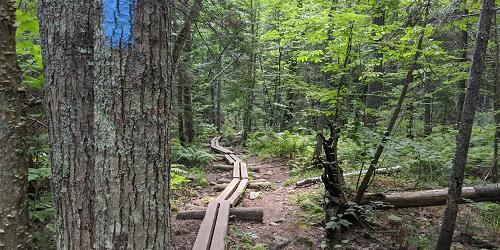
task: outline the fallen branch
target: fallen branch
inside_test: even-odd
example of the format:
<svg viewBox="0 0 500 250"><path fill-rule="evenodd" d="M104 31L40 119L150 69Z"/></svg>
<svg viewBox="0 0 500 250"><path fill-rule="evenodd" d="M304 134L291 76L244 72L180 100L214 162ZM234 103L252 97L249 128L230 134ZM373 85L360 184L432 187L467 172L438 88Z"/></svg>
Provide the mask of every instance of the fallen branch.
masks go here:
<svg viewBox="0 0 500 250"><path fill-rule="evenodd" d="M322 181L320 176L317 177L313 177L298 181L296 183L297 186L309 185L310 184L320 183ZM397 172L401 171L402 167L400 166L394 166L396 167L384 168L380 168L376 169L376 173L379 174L388 174ZM359 171L354 171L356 172L343 173L344 177L352 176L355 175L359 175ZM366 170L365 170L360 173L364 174L368 171Z"/></svg>
<svg viewBox="0 0 500 250"><path fill-rule="evenodd" d="M363 197L362 204L367 204L375 202L383 202L390 206L389 208L398 208L417 207L436 206L445 205L448 191L447 189L438 189L434 190L430 190L411 192L377 193L368 193ZM482 186L470 187L464 187L462 190L462 203L473 201L473 202L490 201L500 201L500 183L492 184Z"/></svg>
<svg viewBox="0 0 500 250"><path fill-rule="evenodd" d="M262 207L239 207L235 208L230 208L230 216L234 216L235 219L250 220L261 222L263 221L263 216L264 212ZM184 211L177 212L176 218L180 220L201 220L205 217L206 208L201 209L191 210Z"/></svg>

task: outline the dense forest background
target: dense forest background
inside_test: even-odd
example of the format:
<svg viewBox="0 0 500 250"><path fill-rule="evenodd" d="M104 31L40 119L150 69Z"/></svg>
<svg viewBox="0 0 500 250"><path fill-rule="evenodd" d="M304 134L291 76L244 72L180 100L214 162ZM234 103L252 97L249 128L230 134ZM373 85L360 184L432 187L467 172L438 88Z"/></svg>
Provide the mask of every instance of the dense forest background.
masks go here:
<svg viewBox="0 0 500 250"><path fill-rule="evenodd" d="M448 186L456 148L457 137L477 33L481 0L364 0L352 1L330 0L179 0L172 3L173 53L174 74L171 118L171 205L174 212L196 189L211 186L204 169L217 159L205 144L218 133L225 141L251 156L261 159L280 159L287 168L289 175L284 184L292 187L299 180L324 174L325 157L323 145L330 137L335 139L336 165L344 172L367 170L371 164L381 168L401 166L401 171L392 178L376 175L370 182L368 192L434 189ZM26 153L29 157L28 188L28 206L35 249L54 248L56 229L53 212L50 176L48 117L43 107L44 81L36 0L18 0L16 4L16 49L26 95ZM464 186L475 186L498 181L498 144L500 140L500 102L498 25L495 10L488 45L465 173ZM476 223L491 242L500 234L500 204L492 202L470 204ZM323 198L317 194L325 188L320 185L297 201L304 211L304 229L324 226ZM438 233L411 234L419 230L409 228L405 245L427 248L435 243ZM354 197L363 177L346 178L345 189L348 197ZM377 162L372 163L377 147L383 143L383 152ZM397 225L406 215L395 215L388 219ZM391 120L396 121L386 134Z"/></svg>

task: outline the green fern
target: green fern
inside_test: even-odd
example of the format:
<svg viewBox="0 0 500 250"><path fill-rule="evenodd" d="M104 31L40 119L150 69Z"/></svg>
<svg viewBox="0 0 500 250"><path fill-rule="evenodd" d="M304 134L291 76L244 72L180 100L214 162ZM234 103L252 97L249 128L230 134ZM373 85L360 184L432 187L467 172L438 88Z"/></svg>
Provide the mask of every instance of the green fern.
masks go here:
<svg viewBox="0 0 500 250"><path fill-rule="evenodd" d="M217 159L213 154L208 153L207 151L190 147L183 147L179 146L173 148L172 153L174 163L182 164L190 168L197 167L205 167Z"/></svg>

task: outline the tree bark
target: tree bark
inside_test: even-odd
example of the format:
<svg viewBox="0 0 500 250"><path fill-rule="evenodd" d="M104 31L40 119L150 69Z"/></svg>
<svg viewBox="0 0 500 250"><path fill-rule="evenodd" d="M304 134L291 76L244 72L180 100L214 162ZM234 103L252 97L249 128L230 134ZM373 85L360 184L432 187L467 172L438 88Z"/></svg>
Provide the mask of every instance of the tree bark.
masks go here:
<svg viewBox="0 0 500 250"><path fill-rule="evenodd" d="M325 159L322 163L324 171L321 179L325 187L325 203L324 207L325 213L325 220L328 224L332 217L335 217L339 214L344 212L347 207L347 201L344 189L345 183L342 169L339 164L338 159L338 142L340 130L329 123L330 132L330 136L327 140L322 134L321 136L325 155ZM341 232L335 228L326 229L327 238L330 246L333 246L339 242Z"/></svg>
<svg viewBox="0 0 500 250"><path fill-rule="evenodd" d="M95 156L95 186L96 236L94 248L99 249L167 249L169 245L170 223L169 208L169 173L170 169L169 154L169 130L172 74L171 39L170 1L150 0L140 1L120 1L120 5L104 2L103 15L98 15L98 23L103 23L97 30L95 53L95 83L94 88L95 100L94 104Z"/></svg>
<svg viewBox="0 0 500 250"><path fill-rule="evenodd" d="M468 87L463 106L455 156L453 163L452 174L450 180L447 202L440 233L436 249L449 249L451 245L459 204L461 198L464 175L464 170L467 160L469 145L476 107L478 101L480 84L484 68L487 47L492 18L494 14L495 0L483 0L482 7L479 19L479 29L476 36L476 44L474 50L468 83Z"/></svg>
<svg viewBox="0 0 500 250"><path fill-rule="evenodd" d="M49 124L50 150L50 159L52 171L52 179L53 201L58 232L57 241L57 249L92 249L95 235L94 198L93 117L93 85L94 31L96 16L99 16L96 6L92 1L46 0L39 0L38 5L41 41L44 69L46 110Z"/></svg>
<svg viewBox="0 0 500 250"><path fill-rule="evenodd" d="M23 138L25 129L25 122L23 108L23 94L18 90L22 89L20 80L21 78L21 72L17 62L15 34L16 36L14 2L10 0L4 0L0 2L0 184L0 248L5 249L30 249L31 241L31 236L29 232L29 226L27 210L27 186L28 164L24 154L25 146L23 142Z"/></svg>

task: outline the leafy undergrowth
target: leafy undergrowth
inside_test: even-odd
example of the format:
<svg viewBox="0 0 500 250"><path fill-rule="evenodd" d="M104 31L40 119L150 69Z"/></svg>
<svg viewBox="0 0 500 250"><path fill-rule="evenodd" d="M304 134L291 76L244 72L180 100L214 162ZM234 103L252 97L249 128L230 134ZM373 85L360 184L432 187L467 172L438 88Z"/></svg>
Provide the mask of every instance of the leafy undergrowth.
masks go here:
<svg viewBox="0 0 500 250"><path fill-rule="evenodd" d="M251 232L241 230L236 227L230 226L230 235L233 235L233 239L231 239L231 242L238 242L234 244L229 246L228 249L235 250L265 250L269 248L266 245L261 243L257 243L259 239L259 237L258 236Z"/></svg>
<svg viewBox="0 0 500 250"><path fill-rule="evenodd" d="M252 133L247 141L247 145L249 150L261 156L273 156L277 157L284 156L291 158L299 158L304 155L308 156L312 154L314 143L314 136L300 133L295 133L286 130L279 133L265 131Z"/></svg>
<svg viewBox="0 0 500 250"><path fill-rule="evenodd" d="M321 225L325 218L324 210L321 205L323 199L321 190L316 190L312 192L300 192L295 195L291 197L291 201L303 210L298 214L300 218L299 228L306 229L311 226L316 226Z"/></svg>

